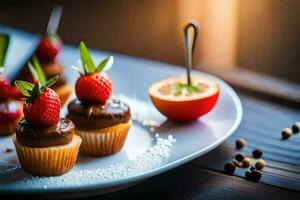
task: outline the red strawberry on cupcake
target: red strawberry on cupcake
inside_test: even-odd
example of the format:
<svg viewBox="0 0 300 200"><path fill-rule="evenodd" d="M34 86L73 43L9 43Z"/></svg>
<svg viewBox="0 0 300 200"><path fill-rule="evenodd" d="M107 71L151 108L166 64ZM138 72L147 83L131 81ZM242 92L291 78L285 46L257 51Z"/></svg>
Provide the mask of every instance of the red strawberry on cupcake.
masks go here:
<svg viewBox="0 0 300 200"><path fill-rule="evenodd" d="M37 48L36 53L39 59L43 61L52 61L57 55L62 47L62 41L58 35L54 34L48 34L44 36L43 36L40 41Z"/></svg>
<svg viewBox="0 0 300 200"><path fill-rule="evenodd" d="M111 95L112 89L112 84L110 79L106 73L101 71L105 68L109 68L113 61L113 57L105 58L97 67L91 58L86 46L82 41L80 44L80 52L81 60L83 67L83 71L77 68L75 69L80 72L81 77L76 81L75 88L76 95L79 100L83 102L96 103L105 103Z"/></svg>
<svg viewBox="0 0 300 200"><path fill-rule="evenodd" d="M60 20L62 13L62 7L60 6L55 6L52 11L48 24L47 29L47 34L45 35L41 38L37 48L36 53L40 61L50 61L54 60L54 59L59 52L62 47L62 41L60 37L58 36L57 32Z"/></svg>
<svg viewBox="0 0 300 200"><path fill-rule="evenodd" d="M57 124L59 120L60 106L60 100L58 95L51 89L49 87L57 81L58 77L57 75L42 85L36 80L34 84L24 81L15 81L15 83L18 88L26 98L26 102L23 109L24 115L27 122L35 126L45 127Z"/></svg>

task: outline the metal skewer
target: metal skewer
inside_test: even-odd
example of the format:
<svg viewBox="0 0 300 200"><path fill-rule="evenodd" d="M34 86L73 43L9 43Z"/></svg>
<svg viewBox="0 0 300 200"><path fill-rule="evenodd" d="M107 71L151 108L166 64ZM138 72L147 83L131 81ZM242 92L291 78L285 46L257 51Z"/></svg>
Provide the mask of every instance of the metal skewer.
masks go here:
<svg viewBox="0 0 300 200"><path fill-rule="evenodd" d="M53 8L47 27L47 33L50 34L56 34L57 32L57 31L59 24L62 13L62 6L58 5L57 5Z"/></svg>
<svg viewBox="0 0 300 200"><path fill-rule="evenodd" d="M199 25L195 22L192 21L185 26L184 31L185 52L185 56L187 72L187 83L189 86L192 85L191 78L191 73L193 56L196 43L198 38L199 30ZM192 46L190 48L190 39L189 30L191 27L194 31L193 32Z"/></svg>

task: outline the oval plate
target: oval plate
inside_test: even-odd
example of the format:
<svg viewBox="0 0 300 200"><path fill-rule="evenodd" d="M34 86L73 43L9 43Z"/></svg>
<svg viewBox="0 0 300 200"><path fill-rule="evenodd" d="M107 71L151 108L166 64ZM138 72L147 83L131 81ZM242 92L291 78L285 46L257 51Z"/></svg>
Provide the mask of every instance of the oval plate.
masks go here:
<svg viewBox="0 0 300 200"><path fill-rule="evenodd" d="M75 182L76 178L76 172L86 169L91 170L106 168L112 165L132 160L147 151L147 149L153 145L153 139L157 133L163 138L167 138L171 134L176 140L171 149L168 159L152 168L127 176L123 176L106 180L94 180L90 182L88 180L78 184L70 185L63 182L56 182L54 177L50 183L46 181L42 178L31 178L32 176L21 169L15 151L8 153L0 152L0 170L5 173L0 173L0 192L9 193L41 193L48 194L52 193L73 194L81 192L81 196L89 196L96 193L101 193L121 188L134 183L159 174L174 168L194 159L212 150L226 140L236 129L241 122L242 114L242 106L239 98L232 88L218 78L208 74L196 71L192 73L216 82L220 85L221 90L219 99L214 109L209 113L200 119L186 123L176 123L165 119L152 105L148 97L147 91L150 84L158 80L171 76L177 76L185 73L185 69L177 66L151 61L115 54L109 54L106 52L92 51L92 55L96 62L108 55L113 55L115 58L115 63L113 68L109 72L113 82L113 92L116 98L120 98L127 102L131 107L133 115L138 115L142 118L155 121L157 126L154 132L149 131L149 129L136 122L134 122L124 147L119 153L111 156L100 158L91 158L81 155L79 157L76 165L71 171ZM78 55L78 49L67 45L63 50L60 56L61 63L65 66L65 75L68 82L73 83L79 75L68 66L77 65ZM14 148L12 143L10 137L0 138L0 148ZM62 111L62 117L67 113L65 107ZM25 178L30 181L21 181Z"/></svg>

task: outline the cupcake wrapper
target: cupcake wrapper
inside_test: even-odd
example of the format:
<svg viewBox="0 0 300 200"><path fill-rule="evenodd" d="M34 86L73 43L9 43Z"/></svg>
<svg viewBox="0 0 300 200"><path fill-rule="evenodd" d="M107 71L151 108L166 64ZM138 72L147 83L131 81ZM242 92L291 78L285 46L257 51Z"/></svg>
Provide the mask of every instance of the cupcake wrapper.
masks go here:
<svg viewBox="0 0 300 200"><path fill-rule="evenodd" d="M15 131L16 130L17 122L11 122L13 123L4 124L0 124L0 136L5 136L13 134Z"/></svg>
<svg viewBox="0 0 300 200"><path fill-rule="evenodd" d="M13 135L13 139L19 159L22 168L27 171L35 175L42 176L55 176L60 175L67 172L75 165L80 145L82 141L80 137L74 135L73 140L69 144L42 148L38 148L28 147L24 146L17 141L16 135Z"/></svg>
<svg viewBox="0 0 300 200"><path fill-rule="evenodd" d="M125 142L131 123L130 120L129 122L120 124L110 127L102 129L96 130L85 130L78 128L76 130L76 134L80 136L81 137L83 141L81 147L80 146L80 151L88 155L93 156L101 156L110 155L119 152L123 146Z"/></svg>

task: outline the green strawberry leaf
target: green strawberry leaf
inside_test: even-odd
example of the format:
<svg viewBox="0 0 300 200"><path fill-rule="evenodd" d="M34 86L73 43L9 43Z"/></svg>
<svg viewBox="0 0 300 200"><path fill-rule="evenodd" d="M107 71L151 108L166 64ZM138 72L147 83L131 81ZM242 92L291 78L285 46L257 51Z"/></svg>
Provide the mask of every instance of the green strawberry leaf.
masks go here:
<svg viewBox="0 0 300 200"><path fill-rule="evenodd" d="M84 43L85 42L80 42L79 48L80 52L80 56L82 63L85 74L87 74L94 73L96 69L95 65L86 46Z"/></svg>
<svg viewBox="0 0 300 200"><path fill-rule="evenodd" d="M9 35L5 34L0 34L0 68L4 67L4 65L5 59L9 44Z"/></svg>
<svg viewBox="0 0 300 200"><path fill-rule="evenodd" d="M109 58L105 58L107 59L102 60L98 66L97 65L96 71L98 72L103 71L101 70L105 67L109 60Z"/></svg>
<svg viewBox="0 0 300 200"><path fill-rule="evenodd" d="M96 71L99 72L103 70L105 68L107 68L107 70L110 69L113 64L113 56L109 56L109 57L101 61L99 65L97 66Z"/></svg>
<svg viewBox="0 0 300 200"><path fill-rule="evenodd" d="M30 96L30 92L29 91L33 90L34 86L34 84L24 81L16 80L15 83L16 86L24 96L28 97Z"/></svg>
<svg viewBox="0 0 300 200"><path fill-rule="evenodd" d="M71 68L78 72L80 75L84 75L84 72L82 70L75 66L71 66Z"/></svg>
<svg viewBox="0 0 300 200"><path fill-rule="evenodd" d="M42 85L41 90L42 88L42 91L46 89L47 88L51 87L59 78L59 76L57 75L47 81L46 83Z"/></svg>
<svg viewBox="0 0 300 200"><path fill-rule="evenodd" d="M33 79L38 81L39 79L38 75L31 62L28 62L28 66L31 74L33 78Z"/></svg>
<svg viewBox="0 0 300 200"><path fill-rule="evenodd" d="M32 74L33 75L33 79L34 77L36 81L37 80L42 84L45 84L47 80L45 75L36 56L37 55L33 55L32 60L33 65L32 70L34 66L34 71L36 71L37 78Z"/></svg>

